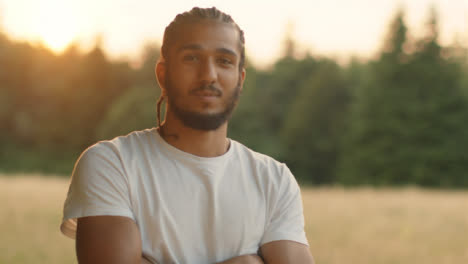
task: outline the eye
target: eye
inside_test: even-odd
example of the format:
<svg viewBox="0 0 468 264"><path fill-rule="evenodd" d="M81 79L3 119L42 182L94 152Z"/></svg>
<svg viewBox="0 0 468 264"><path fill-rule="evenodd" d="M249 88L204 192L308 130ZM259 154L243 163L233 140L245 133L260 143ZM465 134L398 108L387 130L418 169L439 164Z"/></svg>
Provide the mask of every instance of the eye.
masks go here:
<svg viewBox="0 0 468 264"><path fill-rule="evenodd" d="M229 58L221 57L222 58L218 58L217 61L219 64L229 66L227 65L232 65L233 63L234 62L230 59Z"/></svg>
<svg viewBox="0 0 468 264"><path fill-rule="evenodd" d="M183 61L190 62L198 61L198 57L196 55L190 54L185 55L183 57Z"/></svg>

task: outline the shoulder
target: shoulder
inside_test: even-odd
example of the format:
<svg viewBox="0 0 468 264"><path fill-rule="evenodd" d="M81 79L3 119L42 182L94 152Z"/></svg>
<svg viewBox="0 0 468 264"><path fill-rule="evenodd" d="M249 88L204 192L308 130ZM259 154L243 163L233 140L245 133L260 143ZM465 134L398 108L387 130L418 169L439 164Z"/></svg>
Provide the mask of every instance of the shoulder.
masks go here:
<svg viewBox="0 0 468 264"><path fill-rule="evenodd" d="M119 156L126 153L132 154L130 153L137 151L142 148L148 146L151 141L154 140L154 134L157 131L153 128L139 131L134 131L126 135L119 136L109 140L103 140L98 142L86 149L83 153L83 155L93 155L100 154L115 155Z"/></svg>
<svg viewBox="0 0 468 264"><path fill-rule="evenodd" d="M239 156L242 158L247 159L254 163L259 165L260 166L274 166L272 167L284 166L284 164L269 156L253 150L241 143L235 140L231 139L232 147L234 148L234 152Z"/></svg>
<svg viewBox="0 0 468 264"><path fill-rule="evenodd" d="M124 136L120 136L110 140L101 141L91 146L84 151L78 159L72 173L72 191L81 192L81 190L93 190L97 193L101 194L106 193L110 197L115 196L109 190L119 190L114 193L126 193L129 185L132 181L132 174L129 170L131 166L140 155L142 147L150 148L151 144L146 143L150 138L152 129L147 130L136 131Z"/></svg>
<svg viewBox="0 0 468 264"><path fill-rule="evenodd" d="M235 154L239 160L243 163L247 163L250 167L262 176L267 178L269 181L273 181L279 183L283 181L289 181L293 180L295 181L294 177L285 163L279 161L267 155L260 153L249 148L241 143L231 139Z"/></svg>
<svg viewBox="0 0 468 264"><path fill-rule="evenodd" d="M75 165L75 170L80 169L93 170L108 167L114 167L120 170L122 170L136 158L147 152L143 151L150 148L152 140L154 140L154 133L153 129L146 129L148 130L135 131L124 136L119 136L113 139L99 141L82 152Z"/></svg>

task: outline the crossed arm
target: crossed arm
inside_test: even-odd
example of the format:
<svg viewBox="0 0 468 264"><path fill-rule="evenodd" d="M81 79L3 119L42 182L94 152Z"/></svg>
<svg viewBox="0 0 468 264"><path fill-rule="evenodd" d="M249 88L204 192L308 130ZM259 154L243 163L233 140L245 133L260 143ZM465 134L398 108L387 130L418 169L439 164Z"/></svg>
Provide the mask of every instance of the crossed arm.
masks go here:
<svg viewBox="0 0 468 264"><path fill-rule="evenodd" d="M158 264L149 262L142 254L141 236L137 226L134 221L129 218L117 216L96 216L79 218L76 237L76 251L79 264ZM286 264L290 263L313 264L313 259L307 246L302 244L290 241L283 240L281 241L276 241L265 244L260 249L261 258L256 255L245 255L236 257L217 264L235 264L239 263L248 264Z"/></svg>

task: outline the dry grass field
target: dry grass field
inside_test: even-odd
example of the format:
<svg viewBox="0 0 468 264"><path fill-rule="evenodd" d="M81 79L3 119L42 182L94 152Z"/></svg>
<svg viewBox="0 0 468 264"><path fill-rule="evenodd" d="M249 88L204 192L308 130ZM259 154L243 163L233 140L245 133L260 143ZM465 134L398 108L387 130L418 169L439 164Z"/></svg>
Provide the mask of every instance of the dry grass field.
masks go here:
<svg viewBox="0 0 468 264"><path fill-rule="evenodd" d="M403 189L375 189L367 188L351 189L329 188L303 189L303 194L307 232L313 254L317 264L353 263L366 264L410 264L418 263L457 264L468 263L468 191L433 191L407 188ZM0 175L0 264L38 263L53 264L75 263L73 241L61 235L58 229L61 217L62 204L67 190L68 180L51 177L42 177L35 175L20 175L10 176Z"/></svg>
<svg viewBox="0 0 468 264"><path fill-rule="evenodd" d="M68 180L62 178L42 177L35 175L22 175L8 176L0 175L0 264L35 264L39 263L50 264L57 264L76 263L74 255L74 242L61 234L58 227L61 221L63 201L67 191Z"/></svg>
<svg viewBox="0 0 468 264"><path fill-rule="evenodd" d="M307 232L313 254L318 264L346 263L411 264L419 263L430 264L455 264L468 263L468 191L433 191L417 189L358 189L354 190L338 189L319 189L304 189L303 194Z"/></svg>

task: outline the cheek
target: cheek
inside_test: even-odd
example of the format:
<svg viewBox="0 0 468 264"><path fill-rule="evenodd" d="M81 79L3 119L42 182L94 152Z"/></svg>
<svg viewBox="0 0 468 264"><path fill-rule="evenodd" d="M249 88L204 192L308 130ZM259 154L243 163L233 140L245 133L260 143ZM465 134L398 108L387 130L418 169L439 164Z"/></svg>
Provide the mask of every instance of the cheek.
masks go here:
<svg viewBox="0 0 468 264"><path fill-rule="evenodd" d="M223 74L221 80L222 80L222 84L230 88L236 87L238 83L240 75L236 72L228 72Z"/></svg>
<svg viewBox="0 0 468 264"><path fill-rule="evenodd" d="M171 71L169 75L167 80L168 82L166 86L169 92L181 94L185 90L189 90L191 86L190 86L193 81L193 74L189 72L185 71Z"/></svg>

